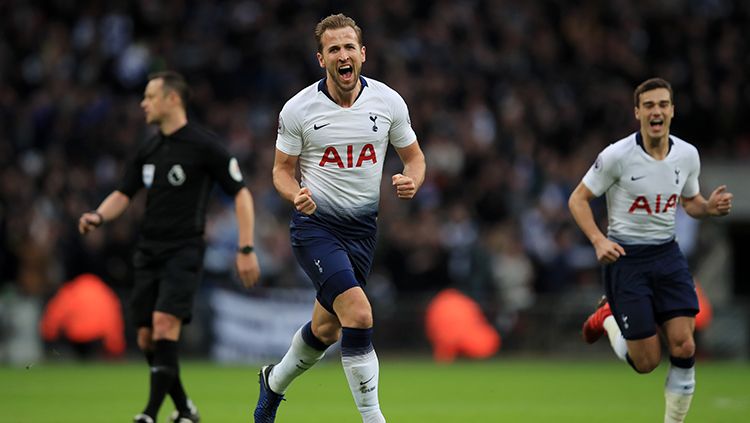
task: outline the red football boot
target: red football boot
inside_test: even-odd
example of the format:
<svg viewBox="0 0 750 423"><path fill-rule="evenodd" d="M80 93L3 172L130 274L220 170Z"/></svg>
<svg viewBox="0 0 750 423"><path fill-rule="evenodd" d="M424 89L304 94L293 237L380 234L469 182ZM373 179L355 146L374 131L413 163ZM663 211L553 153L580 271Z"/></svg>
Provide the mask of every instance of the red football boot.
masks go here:
<svg viewBox="0 0 750 423"><path fill-rule="evenodd" d="M583 324L582 335L583 340L587 343L592 344L598 340L605 332L603 325L604 319L612 314L609 304L605 296L603 296L599 303L597 308L587 319Z"/></svg>

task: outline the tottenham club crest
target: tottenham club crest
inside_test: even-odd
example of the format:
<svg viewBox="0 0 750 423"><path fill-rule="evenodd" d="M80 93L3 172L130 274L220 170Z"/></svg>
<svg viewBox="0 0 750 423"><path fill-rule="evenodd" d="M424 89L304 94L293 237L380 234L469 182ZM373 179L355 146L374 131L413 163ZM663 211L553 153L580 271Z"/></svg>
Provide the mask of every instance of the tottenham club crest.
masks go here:
<svg viewBox="0 0 750 423"><path fill-rule="evenodd" d="M155 164L144 164L142 167L142 179L143 183L146 188L150 188L152 186L155 172Z"/></svg>
<svg viewBox="0 0 750 423"><path fill-rule="evenodd" d="M372 122L373 123L372 130L373 132L377 132L378 131L377 122L377 116L372 114L370 114L369 118Z"/></svg>
<svg viewBox="0 0 750 423"><path fill-rule="evenodd" d="M167 178L170 184L174 186L179 186L183 184L186 179L186 175L181 165L179 164L174 164L167 174Z"/></svg>

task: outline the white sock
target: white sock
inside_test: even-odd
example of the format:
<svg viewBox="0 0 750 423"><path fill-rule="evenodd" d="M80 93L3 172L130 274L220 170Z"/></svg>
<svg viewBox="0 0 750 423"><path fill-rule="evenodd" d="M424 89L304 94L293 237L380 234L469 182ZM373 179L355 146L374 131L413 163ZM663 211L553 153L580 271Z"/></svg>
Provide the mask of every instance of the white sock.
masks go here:
<svg viewBox="0 0 750 423"><path fill-rule="evenodd" d="M665 412L664 423L683 423L688 412L695 388L695 368L693 367L687 369L674 366L670 364L665 386Z"/></svg>
<svg viewBox="0 0 750 423"><path fill-rule="evenodd" d="M375 351L373 350L363 355L342 356L342 363L353 397L358 409L362 415L363 423L385 423L386 421L380 409L378 397L379 363Z"/></svg>
<svg viewBox="0 0 750 423"><path fill-rule="evenodd" d="M611 345L614 352L619 359L626 362L627 347L627 343L620 330L614 317L610 315L605 318L603 325L608 336Z"/></svg>
<svg viewBox="0 0 750 423"><path fill-rule="evenodd" d="M311 347L304 341L300 329L294 335L289 349L280 362L274 366L269 377L269 385L272 391L278 394L284 394L293 380L317 363L325 355L325 351L321 351Z"/></svg>

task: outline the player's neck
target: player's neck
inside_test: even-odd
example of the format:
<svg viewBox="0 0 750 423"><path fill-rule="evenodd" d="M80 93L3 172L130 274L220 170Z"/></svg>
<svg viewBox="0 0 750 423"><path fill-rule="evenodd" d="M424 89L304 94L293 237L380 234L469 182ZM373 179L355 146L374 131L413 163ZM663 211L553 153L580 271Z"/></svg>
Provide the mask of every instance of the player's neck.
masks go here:
<svg viewBox="0 0 750 423"><path fill-rule="evenodd" d="M359 82L358 80L356 86L352 90L348 91L344 91L339 88L336 84L331 81L330 77L326 82L329 93L332 99L340 106L344 108L348 108L352 106L357 98L362 88L360 80Z"/></svg>
<svg viewBox="0 0 750 423"><path fill-rule="evenodd" d="M180 113L176 113L173 115L167 117L159 124L159 128L161 133L167 136L171 135L183 127L187 124L187 118L184 112Z"/></svg>
<svg viewBox="0 0 750 423"><path fill-rule="evenodd" d="M647 135L642 133L643 145L646 152L648 154L657 160L663 160L667 155L669 151L669 134L656 138L652 138Z"/></svg>

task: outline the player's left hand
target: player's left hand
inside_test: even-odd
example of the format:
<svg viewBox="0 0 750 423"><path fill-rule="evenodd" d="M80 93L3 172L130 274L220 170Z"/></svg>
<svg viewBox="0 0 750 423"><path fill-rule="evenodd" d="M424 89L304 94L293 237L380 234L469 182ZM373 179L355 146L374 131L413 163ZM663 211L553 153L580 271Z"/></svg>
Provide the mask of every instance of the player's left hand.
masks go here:
<svg viewBox="0 0 750 423"><path fill-rule="evenodd" d="M392 184L396 189L397 196L402 199L409 199L413 198L416 193L416 186L413 179L409 177L399 173L392 176Z"/></svg>
<svg viewBox="0 0 750 423"><path fill-rule="evenodd" d="M236 266L238 274L245 288L252 288L258 281L260 277L260 270L256 254L253 251L251 254L245 254L237 253Z"/></svg>
<svg viewBox="0 0 750 423"><path fill-rule="evenodd" d="M708 200L708 207L710 214L717 216L724 216L730 213L732 206L733 193L726 192L726 185L721 185L712 192Z"/></svg>

